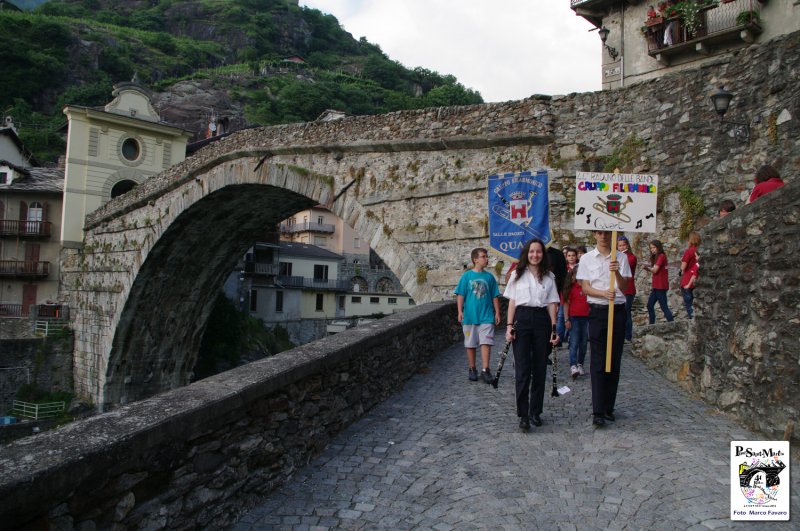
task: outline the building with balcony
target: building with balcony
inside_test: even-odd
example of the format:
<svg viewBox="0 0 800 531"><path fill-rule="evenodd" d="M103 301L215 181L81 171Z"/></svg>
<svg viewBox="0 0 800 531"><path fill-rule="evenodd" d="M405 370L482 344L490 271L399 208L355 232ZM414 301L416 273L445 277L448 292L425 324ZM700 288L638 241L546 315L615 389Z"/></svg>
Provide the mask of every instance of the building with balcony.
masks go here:
<svg viewBox="0 0 800 531"><path fill-rule="evenodd" d="M345 316L341 295L347 292L350 286L349 280L339 278L339 266L343 261L343 257L326 249L303 243L293 242L257 242L240 262L238 272L231 275L225 284L225 295L238 302L239 309L261 319L268 327L279 325L287 329L290 339L298 345L326 336L327 321Z"/></svg>
<svg viewBox="0 0 800 531"><path fill-rule="evenodd" d="M370 265L370 248L359 254L350 253L349 258L324 248L298 241L257 242L244 257L235 273L230 276L225 284L225 295L238 303L239 308L262 320L266 326L281 326L287 329L292 343L303 344L353 326L362 318L374 318L413 307L414 301L403 289L395 275L374 256ZM280 236L317 233L329 235L341 230L342 220L328 212L323 219L288 221L280 225ZM336 245L341 239L328 239L328 245Z"/></svg>
<svg viewBox="0 0 800 531"><path fill-rule="evenodd" d="M10 117L5 117L0 132L0 283L0 316L26 317L33 306L37 314L53 311L63 316L64 310L53 310L47 303L58 300L60 252L62 248L82 245L84 216L111 199L126 192L149 177L184 159L189 132L162 122L150 102L150 93L135 80L115 85L112 101L100 109L68 105L63 109L68 119L66 163L65 168L42 168L21 141Z"/></svg>
<svg viewBox="0 0 800 531"><path fill-rule="evenodd" d="M281 240L304 243L327 249L343 256L346 263L364 264L370 262L370 248L355 231L340 218L321 205L316 206L299 212L281 223L279 228Z"/></svg>
<svg viewBox="0 0 800 531"><path fill-rule="evenodd" d="M607 29L602 47L602 89L610 89L661 76L674 71L697 67L722 55L747 46L763 44L776 37L796 31L800 28L800 3L796 0L715 0L666 1L619 0L569 0L572 10L592 23L595 27Z"/></svg>
<svg viewBox="0 0 800 531"><path fill-rule="evenodd" d="M59 221L61 217L64 176L63 170L56 168L22 167L5 160L0 160L0 316L26 317L35 306L58 300L59 280L59 259L61 248L59 237Z"/></svg>

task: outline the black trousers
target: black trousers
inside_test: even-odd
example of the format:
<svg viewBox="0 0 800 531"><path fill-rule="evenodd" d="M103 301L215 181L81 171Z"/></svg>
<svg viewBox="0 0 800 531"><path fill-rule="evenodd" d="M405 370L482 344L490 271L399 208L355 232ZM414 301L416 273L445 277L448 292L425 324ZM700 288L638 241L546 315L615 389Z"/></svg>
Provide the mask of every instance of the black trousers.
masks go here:
<svg viewBox="0 0 800 531"><path fill-rule="evenodd" d="M608 323L608 306L590 304L589 325L589 339L591 350L591 378L593 415L600 415L614 411L620 373L621 362L627 316L624 303L615 305L614 311L611 365L611 373L605 373Z"/></svg>
<svg viewBox="0 0 800 531"><path fill-rule="evenodd" d="M543 410L543 401L545 386L547 363L552 326L551 320L546 308L538 308L519 306L515 312L515 339L513 343L513 349L515 364L516 400L517 413L518 417L529 417L540 414Z"/></svg>

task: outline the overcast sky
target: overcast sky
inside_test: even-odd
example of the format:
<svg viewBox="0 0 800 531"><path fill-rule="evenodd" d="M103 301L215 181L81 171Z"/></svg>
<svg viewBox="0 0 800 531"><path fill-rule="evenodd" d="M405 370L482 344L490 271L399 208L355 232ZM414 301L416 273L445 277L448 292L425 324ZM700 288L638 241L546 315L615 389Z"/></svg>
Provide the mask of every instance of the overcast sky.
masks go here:
<svg viewBox="0 0 800 531"><path fill-rule="evenodd" d="M571 10L569 0L300 0L300 5L315 8L335 16L343 27L357 39L363 36L371 43L378 44L389 57L410 68L419 66L445 74L452 74L466 87L479 91L486 102L522 99L534 94L560 94L600 90L601 80L600 62L601 54L600 40L592 25Z"/></svg>

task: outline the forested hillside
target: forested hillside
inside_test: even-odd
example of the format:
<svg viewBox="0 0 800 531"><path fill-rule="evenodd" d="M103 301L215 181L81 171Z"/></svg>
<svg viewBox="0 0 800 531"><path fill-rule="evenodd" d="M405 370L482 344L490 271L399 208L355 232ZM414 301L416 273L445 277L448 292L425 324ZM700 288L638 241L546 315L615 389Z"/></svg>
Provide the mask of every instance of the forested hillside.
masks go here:
<svg viewBox="0 0 800 531"><path fill-rule="evenodd" d="M61 109L65 103L92 106L109 102L113 83L130 80L136 72L142 83L155 91L154 103L165 119L198 133L210 113L228 116L236 127L312 120L329 107L352 114L371 114L411 108L477 103L482 101L479 94L460 85L454 77L419 68L409 69L387 57L376 45L352 38L333 16L298 6L294 0L50 0L29 13L0 12L0 59L4 72L0 79L0 108L18 124L22 138L42 160L52 160L63 151L62 135L57 131L64 121ZM301 63L286 62L292 56L303 58Z"/></svg>

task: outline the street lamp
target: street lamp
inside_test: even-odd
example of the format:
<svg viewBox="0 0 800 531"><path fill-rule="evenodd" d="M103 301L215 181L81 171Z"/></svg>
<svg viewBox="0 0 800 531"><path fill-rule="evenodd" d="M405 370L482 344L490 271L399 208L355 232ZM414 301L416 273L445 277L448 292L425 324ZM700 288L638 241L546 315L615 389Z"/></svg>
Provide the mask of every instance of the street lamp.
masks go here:
<svg viewBox="0 0 800 531"><path fill-rule="evenodd" d="M604 26L598 30L602 43L607 50L612 60L616 60L620 53L614 48L606 44L607 39L610 32L610 30Z"/></svg>
<svg viewBox="0 0 800 531"><path fill-rule="evenodd" d="M728 110L731 102L735 95L725 89L721 84L718 91L710 96L710 98L713 108L720 117L720 131L724 132L723 124L734 125L733 132L735 138L741 142L745 143L749 143L750 137L750 127L748 123L724 121L724 116Z"/></svg>

